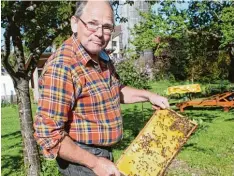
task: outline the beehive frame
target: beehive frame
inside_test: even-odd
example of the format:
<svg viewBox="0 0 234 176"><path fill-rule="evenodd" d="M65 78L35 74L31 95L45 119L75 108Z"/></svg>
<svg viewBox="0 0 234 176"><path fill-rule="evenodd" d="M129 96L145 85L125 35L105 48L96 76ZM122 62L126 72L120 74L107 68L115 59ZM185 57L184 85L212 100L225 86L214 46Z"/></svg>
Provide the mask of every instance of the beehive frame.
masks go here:
<svg viewBox="0 0 234 176"><path fill-rule="evenodd" d="M179 114L172 110L161 110L156 112L150 119L143 129L141 130L139 134L130 145L124 152L119 159L116 164L118 168L123 176L162 176L172 160L176 155L192 133L196 130L197 125L195 122L191 121Z"/></svg>

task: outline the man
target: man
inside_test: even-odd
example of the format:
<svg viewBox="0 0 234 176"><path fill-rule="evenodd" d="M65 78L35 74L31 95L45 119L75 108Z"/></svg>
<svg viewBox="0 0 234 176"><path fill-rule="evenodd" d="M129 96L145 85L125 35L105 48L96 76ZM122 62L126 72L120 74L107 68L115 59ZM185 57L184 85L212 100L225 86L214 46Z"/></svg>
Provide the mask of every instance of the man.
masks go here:
<svg viewBox="0 0 234 176"><path fill-rule="evenodd" d="M108 1L86 1L80 3L77 8L75 15L71 18L71 27L74 35L70 38L50 57L45 66L39 81L40 87L40 95L37 112L34 125L35 131L34 135L46 158L57 159L60 171L64 175L92 176L96 175L101 176L107 176L112 175L119 176L120 174L118 170L114 164L110 147L122 139L122 119L120 111L120 103L131 103L149 101L156 107L163 108L169 108L168 99L144 90L139 90L125 86L120 85L118 77L113 66L104 50L110 40L112 32L114 28L114 20L113 11Z"/></svg>

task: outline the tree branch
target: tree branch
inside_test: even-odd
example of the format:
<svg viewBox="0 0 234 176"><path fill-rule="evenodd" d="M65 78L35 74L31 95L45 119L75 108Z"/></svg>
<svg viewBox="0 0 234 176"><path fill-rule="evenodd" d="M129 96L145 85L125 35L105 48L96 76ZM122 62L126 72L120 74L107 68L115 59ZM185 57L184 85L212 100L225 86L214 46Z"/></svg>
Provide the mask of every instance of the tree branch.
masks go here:
<svg viewBox="0 0 234 176"><path fill-rule="evenodd" d="M203 35L210 35L218 39L222 38L222 37L214 33L202 31L197 32L191 31L190 32L187 28L186 32L191 35L198 35L199 33L199 32Z"/></svg>
<svg viewBox="0 0 234 176"><path fill-rule="evenodd" d="M37 62L39 61L40 57L40 56L43 52L44 51L43 48L39 47L38 48L34 48L36 49L31 53L30 54L28 61L30 63L28 63L26 68L24 69L28 70L25 72L27 72L27 76L30 78L31 78L34 71L37 66Z"/></svg>
<svg viewBox="0 0 234 176"><path fill-rule="evenodd" d="M4 52L2 62L3 65L7 71L11 76L12 78L16 78L16 74L14 70L13 70L11 65L9 61L10 49L10 45L11 29L11 23L9 23L6 28L5 30L4 37L5 41Z"/></svg>
<svg viewBox="0 0 234 176"><path fill-rule="evenodd" d="M17 76L25 75L25 63L24 52L22 42L20 31L19 27L16 26L14 22L12 25L12 38L14 49L14 51L16 59L17 67L16 66L17 70L16 69Z"/></svg>
<svg viewBox="0 0 234 176"><path fill-rule="evenodd" d="M28 61L29 63L27 65L27 74L30 79L36 67L41 55L47 47L51 45L55 38L61 33L63 29L60 30L57 30L55 34L47 38L46 38L45 42L44 40L39 44L38 45L36 48L31 48L32 51L29 57L29 61ZM64 28L66 27L65 25Z"/></svg>

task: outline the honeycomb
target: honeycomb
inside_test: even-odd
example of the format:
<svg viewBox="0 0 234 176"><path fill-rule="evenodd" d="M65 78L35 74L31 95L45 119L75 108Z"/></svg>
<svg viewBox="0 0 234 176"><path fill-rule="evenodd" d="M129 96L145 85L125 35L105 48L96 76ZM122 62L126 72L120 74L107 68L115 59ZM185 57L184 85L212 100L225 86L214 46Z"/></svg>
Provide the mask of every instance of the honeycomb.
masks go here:
<svg viewBox="0 0 234 176"><path fill-rule="evenodd" d="M176 94L176 93L180 94L185 93L190 93L201 92L201 89L200 84L190 84L188 85L183 85L168 87L167 91L167 95Z"/></svg>
<svg viewBox="0 0 234 176"><path fill-rule="evenodd" d="M117 167L123 176L158 176L163 175L166 169L169 165L172 160L184 144L188 139L191 134L196 130L197 124L191 121L172 110L161 110L156 112L150 119L149 121L130 145L125 151L120 158L116 163Z"/></svg>

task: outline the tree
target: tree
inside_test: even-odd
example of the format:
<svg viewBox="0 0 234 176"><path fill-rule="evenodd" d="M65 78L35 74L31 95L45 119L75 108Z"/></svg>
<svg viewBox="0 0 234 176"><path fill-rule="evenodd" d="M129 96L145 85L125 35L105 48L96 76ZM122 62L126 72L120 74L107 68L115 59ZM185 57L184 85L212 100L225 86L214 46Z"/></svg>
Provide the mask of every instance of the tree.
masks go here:
<svg viewBox="0 0 234 176"><path fill-rule="evenodd" d="M228 21L222 20L223 16L228 15L225 9L233 7L233 2L227 1L219 2L221 1L206 1L202 2L194 2L190 3L188 12L190 19L190 28L191 36L195 37L196 36L200 36L200 38L196 43L200 45L199 49L200 55L205 57L205 60L203 61L202 68L204 70L203 77L206 72L209 71L210 75L214 75L218 76L213 79L222 78L220 79L227 78L227 74L229 74L229 79L231 81L230 77L234 77L234 75L232 74L234 67L231 67L231 61L233 56L226 51L231 51L230 41L234 41L234 35L232 34L232 39L230 34L232 33L227 27L226 25L234 27L233 18L232 16L229 16ZM225 30L230 31L228 39L225 35ZM198 55L197 51L195 54ZM228 23L231 21L233 23ZM221 60L221 55L223 57ZM229 56L227 60L228 54Z"/></svg>
<svg viewBox="0 0 234 176"><path fill-rule="evenodd" d="M223 37L221 43L221 47L226 48L227 48L230 58L229 75L229 80L232 82L234 82L234 2L232 2L230 6L223 9L221 13L221 21L222 19L221 31L223 35Z"/></svg>
<svg viewBox="0 0 234 176"><path fill-rule="evenodd" d="M74 14L75 8L75 3L67 1L56 1L52 2L46 1L2 1L1 6L2 13L1 20L2 28L5 28L4 37L4 44L2 48L2 64L10 75L13 81L15 90L17 95L17 101L19 109L19 114L23 144L24 159L27 175L39 175L40 169L40 165L39 156L36 143L33 137L33 122L29 90L29 82L35 69L40 56L45 50L49 46L53 44L59 45L67 37L71 34L70 25L70 17ZM114 11L117 18L121 21L127 21L122 17L118 15L118 5L120 5L119 1L113 1L113 5L116 5ZM123 4L133 4L133 1L127 1ZM13 54L11 54L13 49Z"/></svg>
<svg viewBox="0 0 234 176"><path fill-rule="evenodd" d="M60 1L56 2L42 1L3 1L1 5L2 17L1 25L5 29L4 38L4 46L2 56L2 64L10 75L12 79L17 96L17 100L23 143L24 161L26 169L27 175L39 175L40 167L39 156L36 143L33 136L33 122L29 90L29 81L40 57L40 56L48 46L52 45L53 40L59 35L68 35L70 30L69 27L69 20L72 15L74 3ZM13 60L9 57L12 50L13 50ZM25 53L29 53L28 57L25 56Z"/></svg>
<svg viewBox="0 0 234 176"><path fill-rule="evenodd" d="M142 51L146 48L150 48L154 50L155 59L170 66L161 67L161 69L167 70L163 72L170 72L179 79L203 79L204 81L207 79L211 80L218 79L227 78L226 74L229 66L229 80L234 79L233 52L233 48L234 34L233 30L234 26L233 19L233 2L223 1L190 1L189 4L188 9L178 9L173 1L160 1L160 7L157 15L152 11L149 13L141 13L145 20L135 27L133 31L134 38L133 43L136 47L137 52ZM157 37L161 38L160 42L154 42ZM227 60L227 54L230 55ZM165 58L169 58L166 61Z"/></svg>

